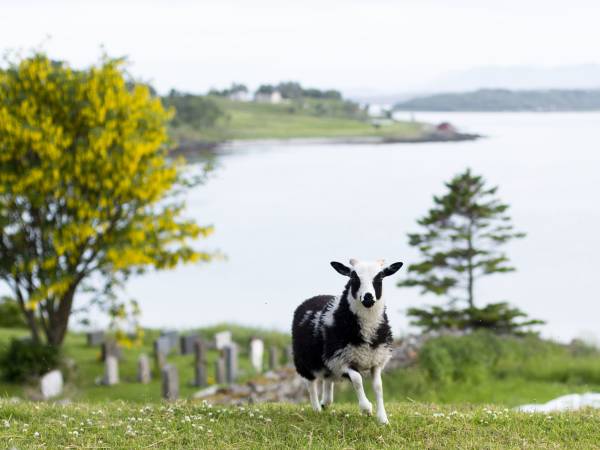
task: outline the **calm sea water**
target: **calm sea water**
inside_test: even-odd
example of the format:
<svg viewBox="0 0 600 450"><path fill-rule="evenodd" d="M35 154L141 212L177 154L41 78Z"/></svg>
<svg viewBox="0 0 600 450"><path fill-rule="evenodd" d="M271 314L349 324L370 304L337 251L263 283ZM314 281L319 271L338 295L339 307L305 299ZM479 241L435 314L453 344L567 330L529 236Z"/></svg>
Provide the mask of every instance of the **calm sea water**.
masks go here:
<svg viewBox="0 0 600 450"><path fill-rule="evenodd" d="M246 144L221 157L209 183L190 193L187 213L203 224L215 224L215 234L201 244L207 249L220 249L229 259L202 266L185 266L168 273L150 273L129 283L128 293L142 302L145 325L187 328L224 321L288 329L295 305L315 294L340 294L346 280L329 267L330 260L346 261L351 257L413 262L417 255L407 244L406 233L416 229L415 220L430 208L432 195L444 192L443 182L468 166L500 188L499 195L510 204L515 225L529 236L510 245L508 252L519 271L482 280L475 289L478 303L507 300L547 323L543 334L564 340L579 336L600 336L600 296L598 286L600 262L600 177L600 114L419 114L416 119L434 121L448 120L464 130L489 136L476 142L378 145L324 144ZM383 285L389 313L396 335L407 331L406 307L437 302L441 299L421 297L416 290L397 289L394 282L405 275L402 271Z"/></svg>

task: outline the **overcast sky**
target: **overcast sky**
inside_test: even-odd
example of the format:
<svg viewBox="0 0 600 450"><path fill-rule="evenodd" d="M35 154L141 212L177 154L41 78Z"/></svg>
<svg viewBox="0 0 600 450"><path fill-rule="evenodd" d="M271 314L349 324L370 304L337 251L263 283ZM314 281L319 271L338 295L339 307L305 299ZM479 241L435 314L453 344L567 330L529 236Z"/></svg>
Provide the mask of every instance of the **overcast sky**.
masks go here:
<svg viewBox="0 0 600 450"><path fill-rule="evenodd" d="M292 1L281 0L155 1L62 1L2 0L0 4L0 46L4 49L27 49L41 45L53 57L67 60L78 67L98 60L101 44L111 56L127 55L131 62L130 71L137 77L150 81L162 92L172 88L200 93L211 87L224 87L232 81L244 82L255 88L261 82L297 80L310 85L353 91L401 92L420 88L452 71L492 65L524 65L545 66L600 63L598 44L600 40L600 1L596 0L411 0L397 1L375 0L314 0Z"/></svg>

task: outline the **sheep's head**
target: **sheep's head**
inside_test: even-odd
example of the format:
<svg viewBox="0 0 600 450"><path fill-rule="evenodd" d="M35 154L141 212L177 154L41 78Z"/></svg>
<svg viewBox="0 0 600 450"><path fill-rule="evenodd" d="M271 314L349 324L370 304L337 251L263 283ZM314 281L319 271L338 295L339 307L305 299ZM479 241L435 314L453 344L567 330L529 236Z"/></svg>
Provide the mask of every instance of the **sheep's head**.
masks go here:
<svg viewBox="0 0 600 450"><path fill-rule="evenodd" d="M359 261L355 259L350 259L350 268L339 262L331 262L332 267L339 273L350 278L350 286L349 293L353 300L360 303L366 308L370 308L378 301L382 299L382 284L383 278L394 274L402 267L403 263L399 262L386 266L383 259L372 262L368 261Z"/></svg>

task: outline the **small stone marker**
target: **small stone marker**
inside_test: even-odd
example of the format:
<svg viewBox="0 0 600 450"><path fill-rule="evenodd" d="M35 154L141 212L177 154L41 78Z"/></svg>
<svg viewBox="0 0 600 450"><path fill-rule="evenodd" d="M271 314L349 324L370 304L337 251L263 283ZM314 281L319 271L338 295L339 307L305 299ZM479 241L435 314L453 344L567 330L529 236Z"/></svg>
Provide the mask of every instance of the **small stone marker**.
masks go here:
<svg viewBox="0 0 600 450"><path fill-rule="evenodd" d="M161 332L161 338L165 338L168 343L168 351L165 353L167 354L171 351L175 350L177 352L179 348L179 333L176 331L163 331L165 332Z"/></svg>
<svg viewBox="0 0 600 450"><path fill-rule="evenodd" d="M40 380L40 387L42 396L44 400L46 400L57 396L61 394L63 390L64 383L62 373L58 370L52 370L43 376Z"/></svg>
<svg viewBox="0 0 600 450"><path fill-rule="evenodd" d="M162 396L167 400L171 401L176 400L179 396L179 380L177 368L174 365L168 364L163 367L162 372Z"/></svg>
<svg viewBox="0 0 600 450"><path fill-rule="evenodd" d="M225 371L225 359L221 356L220 356L215 363L215 380L217 384L223 384L226 382Z"/></svg>
<svg viewBox="0 0 600 450"><path fill-rule="evenodd" d="M155 340L153 345L154 351L154 355L156 368L159 373L166 364L165 344L167 341L161 338Z"/></svg>
<svg viewBox="0 0 600 450"><path fill-rule="evenodd" d="M232 336L230 331L221 331L223 332L216 333L214 337L215 345L215 347L219 350L220 350L232 343Z"/></svg>
<svg viewBox="0 0 600 450"><path fill-rule="evenodd" d="M225 379L228 384L234 384L237 378L238 358L238 353L237 344L233 343L223 349L223 351L225 362Z"/></svg>
<svg viewBox="0 0 600 450"><path fill-rule="evenodd" d="M96 346L101 345L104 341L105 337L103 331L95 331L91 332L87 332L87 345L90 346Z"/></svg>
<svg viewBox="0 0 600 450"><path fill-rule="evenodd" d="M146 354L143 354L139 356L138 362L138 366L137 381L144 384L150 383L151 379L150 360Z"/></svg>
<svg viewBox="0 0 600 450"><path fill-rule="evenodd" d="M288 345L287 347L286 345L286 362L288 367L292 367L294 366L293 353L293 349L292 345Z"/></svg>
<svg viewBox="0 0 600 450"><path fill-rule="evenodd" d="M122 349L118 345L116 341L112 340L105 340L101 346L101 360L106 361L107 356L113 356L117 358L117 359L121 359L122 355Z"/></svg>
<svg viewBox="0 0 600 450"><path fill-rule="evenodd" d="M119 380L118 361L117 357L112 355L108 355L105 360L105 372L103 380L103 384L110 386L113 385L118 384Z"/></svg>
<svg viewBox="0 0 600 450"><path fill-rule="evenodd" d="M269 368L270 370L274 370L278 368L279 366L279 349L275 346L271 346L269 349Z"/></svg>
<svg viewBox="0 0 600 450"><path fill-rule="evenodd" d="M252 366L257 373L261 373L263 368L264 343L261 339L257 338L252 338L250 342L250 359Z"/></svg>
<svg viewBox="0 0 600 450"><path fill-rule="evenodd" d="M201 338L196 334L184 336L180 336L180 350L181 354L185 355L194 353L194 343Z"/></svg>
<svg viewBox="0 0 600 450"><path fill-rule="evenodd" d="M198 339L194 343L195 367L195 374L194 385L198 387L203 387L207 385L207 372L206 349L206 345L203 341Z"/></svg>
<svg viewBox="0 0 600 450"><path fill-rule="evenodd" d="M160 337L154 341L154 349L155 353L161 353L165 355L165 356L169 354L171 349L171 342L169 338L165 336Z"/></svg>

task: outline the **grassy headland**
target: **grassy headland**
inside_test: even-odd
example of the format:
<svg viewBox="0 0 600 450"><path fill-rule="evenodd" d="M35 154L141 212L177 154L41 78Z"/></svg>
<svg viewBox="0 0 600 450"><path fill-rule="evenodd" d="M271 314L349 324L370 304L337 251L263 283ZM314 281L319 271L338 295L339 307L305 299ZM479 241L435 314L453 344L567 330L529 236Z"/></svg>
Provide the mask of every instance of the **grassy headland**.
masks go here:
<svg viewBox="0 0 600 450"><path fill-rule="evenodd" d="M423 123L391 121L375 126L363 112L349 107L346 101L331 99L309 99L295 100L279 104L234 101L220 97L206 97L222 111L222 116L210 124L196 123L192 121L183 121L175 122L170 131L174 140L178 142L220 142L226 140L250 140L304 138L348 138L369 137L386 139L417 139L424 133Z"/></svg>

